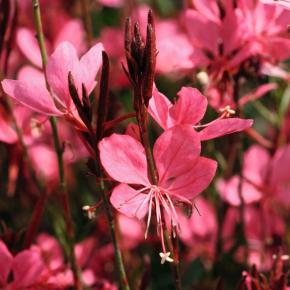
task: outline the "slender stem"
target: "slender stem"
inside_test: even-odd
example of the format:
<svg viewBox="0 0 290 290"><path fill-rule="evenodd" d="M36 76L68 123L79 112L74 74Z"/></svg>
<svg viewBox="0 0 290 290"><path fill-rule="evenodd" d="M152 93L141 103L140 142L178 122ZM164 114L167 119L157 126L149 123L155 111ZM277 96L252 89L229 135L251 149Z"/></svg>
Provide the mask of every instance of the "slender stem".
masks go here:
<svg viewBox="0 0 290 290"><path fill-rule="evenodd" d="M158 181L158 175L151 148L150 143L148 131L148 113L146 108L142 101L143 99L141 87L141 83L134 91L134 99L139 101L137 103L138 109L136 113L136 116L139 128L140 134L145 151L147 161L149 172L148 172L152 183L156 185L157 185Z"/></svg>
<svg viewBox="0 0 290 290"><path fill-rule="evenodd" d="M44 70L47 63L47 55L44 37L42 25L40 9L39 2L38 0L32 0L34 16L34 19L36 28L37 38L40 49L43 67Z"/></svg>
<svg viewBox="0 0 290 290"><path fill-rule="evenodd" d="M102 171L101 173L100 186L101 190L102 198L104 202L105 210L107 217L109 225L111 237L113 244L114 248L115 258L117 265L118 269L119 279L121 287L122 290L130 290L130 288L127 277L122 257L119 245L116 234L116 229L114 216L112 212L111 208L106 192L106 190L104 182L102 178L103 176Z"/></svg>
<svg viewBox="0 0 290 290"><path fill-rule="evenodd" d="M172 235L173 252L174 258L174 265L173 269L175 281L176 288L177 290L181 290L182 289L181 280L180 270L179 263L179 243L178 236L176 236Z"/></svg>
<svg viewBox="0 0 290 290"><path fill-rule="evenodd" d="M68 195L66 186L64 169L63 156L63 150L59 138L57 126L57 121L55 117L50 117L50 122L52 130L53 136L54 145L57 156L59 176L60 188L62 196L64 214L66 223L68 239L69 249L69 258L74 278L74 284L76 289L78 290L82 289L81 276L74 252L74 231L72 218ZM38 0L32 0L37 37L41 53L44 75L45 73L46 82L48 90L51 92L51 89L47 81L45 68L47 63L47 56L42 27L40 8Z"/></svg>
<svg viewBox="0 0 290 290"><path fill-rule="evenodd" d="M39 226L40 222L44 212L45 207L48 197L46 193L40 196L35 207L35 209L31 218L24 240L24 248L29 248L31 244Z"/></svg>

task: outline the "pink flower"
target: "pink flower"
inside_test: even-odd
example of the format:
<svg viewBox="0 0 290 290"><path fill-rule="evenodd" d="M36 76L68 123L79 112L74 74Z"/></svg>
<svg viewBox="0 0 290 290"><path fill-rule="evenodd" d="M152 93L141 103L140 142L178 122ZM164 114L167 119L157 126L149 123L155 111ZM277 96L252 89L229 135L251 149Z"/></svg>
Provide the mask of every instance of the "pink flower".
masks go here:
<svg viewBox="0 0 290 290"><path fill-rule="evenodd" d="M28 286L40 285L44 282L43 278L44 278L43 274L45 269L45 266L40 255L38 251L31 249L23 251L19 253L14 257L12 255L9 251L4 243L0 239L0 289L25 289L30 287ZM10 283L8 283L8 276L12 271L13 277L13 281Z"/></svg>
<svg viewBox="0 0 290 290"><path fill-rule="evenodd" d="M31 68L26 76L21 80L12 80L6 79L2 81L3 90L14 99L33 110L42 114L59 116L64 115L69 119L78 120L76 110L69 93L68 84L68 75L71 71L79 94L81 97L81 87L83 83L88 94L92 91L96 84L95 77L101 65L101 58L102 44L95 44L79 61L75 48L69 42L63 42L58 46L54 52L48 59L46 70L47 80L52 90L51 94L47 89L43 75L37 71Z"/></svg>
<svg viewBox="0 0 290 290"><path fill-rule="evenodd" d="M103 167L112 178L121 183L114 188L110 199L113 206L122 213L130 217L135 217L141 219L148 215L147 220L146 239L153 209L155 209L158 226L158 232L161 238L162 250L160 254L163 262L172 260L167 252L163 238L163 219L165 214L173 226L173 231L178 230L179 223L178 218L174 204L175 201L186 203L191 205L191 200L207 187L214 176L216 169L216 162L210 159L199 156L200 152L200 141L197 133L188 125L180 125L165 131L157 140L154 146L153 153L159 178L157 184L153 184L148 177L148 171L145 153L143 146L136 140L130 136L114 134L107 138L104 138L99 144L100 156Z"/></svg>
<svg viewBox="0 0 290 290"><path fill-rule="evenodd" d="M252 54L257 54L262 55L263 60L271 63L288 59L290 56L289 47L290 49L290 40L287 34L287 27L289 23L290 12L278 6L275 7L263 4L261 1L247 0L240 0L239 6L243 22L244 30L244 34L251 47Z"/></svg>
<svg viewBox="0 0 290 290"><path fill-rule="evenodd" d="M149 104L148 111L158 124L165 130L181 124L186 124L190 125L195 129L204 128L198 132L200 140L203 141L219 137L228 134L244 130L252 126L253 121L249 119L231 118L224 118L227 114L226 110L222 115L223 116L205 125L198 125L201 119L203 118L207 108L208 103L206 98L196 89L188 87L183 87L178 93L178 99L174 105L161 93L155 88L153 92L153 96L150 100Z"/></svg>
<svg viewBox="0 0 290 290"><path fill-rule="evenodd" d="M233 206L237 206L241 204L239 192L239 185L241 181L241 193L244 203L248 204L259 201L266 198L272 200L274 199L284 205L290 205L290 185L289 187L290 175L287 170L290 159L290 145L284 146L277 151L272 159L266 149L256 145L247 150L244 157L244 165L242 171L242 180L236 175L227 180L219 180L217 184L218 191L223 199Z"/></svg>

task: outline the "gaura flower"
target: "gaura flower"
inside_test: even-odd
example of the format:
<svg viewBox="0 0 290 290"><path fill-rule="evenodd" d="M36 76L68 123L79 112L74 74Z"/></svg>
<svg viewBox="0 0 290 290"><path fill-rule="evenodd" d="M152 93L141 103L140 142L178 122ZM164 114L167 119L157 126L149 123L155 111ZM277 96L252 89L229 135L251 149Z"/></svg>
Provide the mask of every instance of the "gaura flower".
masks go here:
<svg viewBox="0 0 290 290"><path fill-rule="evenodd" d="M290 202L289 194L290 190L289 182L290 180L290 175L287 169L290 158L290 145L286 145L278 149L272 158L267 150L258 145L253 145L245 152L244 156L242 173L242 177L235 175L228 180L219 180L217 184L217 188L222 198L232 206L239 206L241 203L241 197L246 205L266 199L272 203L274 201L278 202L281 206L289 206ZM241 194L240 198L239 188L240 186Z"/></svg>
<svg viewBox="0 0 290 290"><path fill-rule="evenodd" d="M45 69L48 83L52 91L49 93L45 83L44 75L31 68L26 71L26 76L19 80L12 80L6 79L2 81L3 90L14 99L33 110L39 113L47 115L64 116L69 119L78 120L79 118L69 93L68 80L68 75L71 71L75 84L80 96L82 95L82 84L84 84L88 94L92 91L96 84L96 75L101 65L101 56L103 47L100 43L95 45L85 54L84 54L79 61L76 50L73 45L68 42L62 42L48 59L47 65Z"/></svg>
<svg viewBox="0 0 290 290"><path fill-rule="evenodd" d="M216 170L217 165L215 161L204 157L200 157L201 144L198 134L194 131L190 125L180 125L165 131L156 141L153 150L153 154L158 174L158 180L157 184L152 183L148 175L148 171L145 152L142 144L130 136L115 134L103 139L99 144L100 155L101 163L109 175L115 180L121 182L113 190L110 200L113 206L119 211L129 217L135 217L142 220L147 214L147 228L145 234L146 239L150 223L155 210L157 226L157 232L161 239L162 251L160 254L162 264L166 261L172 261L165 246L164 239L164 222L165 218L169 220L172 226L173 235L179 230L179 222L177 213L175 207L176 203L183 203L191 205L191 200L207 187L213 178Z"/></svg>
<svg viewBox="0 0 290 290"><path fill-rule="evenodd" d="M0 240L0 289L33 289L29 287L31 287L40 285L45 287L43 279L43 275L45 268L42 258L38 252L32 249L24 250L18 253L14 258L2 240ZM8 281L11 274L13 274L13 280L11 283Z"/></svg>
<svg viewBox="0 0 290 290"><path fill-rule="evenodd" d="M221 110L222 114L219 118L207 124L203 125L198 124L203 117L206 111L208 103L206 97L201 94L197 89L189 87L183 87L177 94L179 98L173 105L166 97L155 88L153 92L153 95L149 102L148 112L161 127L165 130L181 124L186 124L190 125L195 129L203 129L198 132L200 140L203 141L219 137L227 134L242 131L252 126L253 120L249 119L233 118L226 118L230 115L236 113L227 106Z"/></svg>

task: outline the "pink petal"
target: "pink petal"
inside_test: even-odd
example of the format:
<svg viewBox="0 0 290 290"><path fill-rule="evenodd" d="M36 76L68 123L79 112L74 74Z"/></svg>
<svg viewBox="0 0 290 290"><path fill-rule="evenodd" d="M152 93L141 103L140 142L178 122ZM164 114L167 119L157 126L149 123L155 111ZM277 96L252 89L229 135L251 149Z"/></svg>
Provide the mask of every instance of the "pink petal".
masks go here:
<svg viewBox="0 0 290 290"><path fill-rule="evenodd" d="M146 215L148 211L149 195L141 193L137 191L131 187L126 184L120 184L114 188L111 196L110 200L113 206L120 212L131 218L134 217L141 219Z"/></svg>
<svg viewBox="0 0 290 290"><path fill-rule="evenodd" d="M120 239L121 245L126 249L130 249L136 247L144 238L144 232L145 230L143 226L138 220L134 218L130 218L125 215L121 214L119 214L117 219L122 239Z"/></svg>
<svg viewBox="0 0 290 290"><path fill-rule="evenodd" d="M33 164L38 176L44 179L51 181L56 180L56 179L58 175L58 168L57 157L55 152L53 148L45 144L33 144L29 149L29 153L30 159Z"/></svg>
<svg viewBox="0 0 290 290"><path fill-rule="evenodd" d="M99 0L100 4L104 5L105 6L117 8L121 7L124 3L124 0Z"/></svg>
<svg viewBox="0 0 290 290"><path fill-rule="evenodd" d="M165 21L158 22L156 26L157 43L156 43L158 52L157 63L157 70L162 73L168 74L172 74L181 73L190 69L192 69L192 59L193 47L190 42L190 41L185 32L181 30L178 22L174 20L163 20ZM173 54L176 57L172 57Z"/></svg>
<svg viewBox="0 0 290 290"><path fill-rule="evenodd" d="M168 118L169 110L172 106L171 102L168 100L166 96L165 96L156 89L158 88L154 88L153 91L153 95L150 100L149 102L148 111L149 113L154 119L163 129L167 129L170 127Z"/></svg>
<svg viewBox="0 0 290 290"><path fill-rule="evenodd" d="M12 266L13 257L4 243L0 240L0 281L0 287L4 286L5 285L9 274Z"/></svg>
<svg viewBox="0 0 290 290"><path fill-rule="evenodd" d="M231 205L234 206L238 206L241 204L241 200L239 192L239 176L235 176L226 181L225 180L221 180L217 183L217 187L220 194L223 199ZM250 204L256 202L260 200L262 196L262 192L257 189L256 187L249 183L245 181L242 182L241 192L244 204Z"/></svg>
<svg viewBox="0 0 290 290"><path fill-rule="evenodd" d="M186 124L194 125L200 121L203 117L206 111L207 107L207 100L197 89L188 87L183 87L177 94L179 97L176 103L169 109L169 114L171 118L171 122L173 125Z"/></svg>
<svg viewBox="0 0 290 290"><path fill-rule="evenodd" d="M84 45L85 32L81 21L79 20L74 19L66 22L66 24L62 27L57 36L54 42L54 47L58 46L61 42L67 41L71 43L76 49L77 53L82 53L85 48Z"/></svg>
<svg viewBox="0 0 290 290"><path fill-rule="evenodd" d="M99 44L94 45L87 53L83 55L81 59L80 58L81 75L79 75L79 81L80 87L83 82L85 86L89 95L91 92L96 84L96 76L102 64L102 52L104 49L102 43L97 43Z"/></svg>
<svg viewBox="0 0 290 290"><path fill-rule="evenodd" d="M288 9L290 9L290 2L289 2L286 0L277 1L275 0L260 0L262 3L276 5L278 6L279 5Z"/></svg>
<svg viewBox="0 0 290 290"><path fill-rule="evenodd" d="M269 172L269 168L270 156L267 150L258 145L253 145L245 152L244 157L243 172L243 176L257 186L263 186L264 182L267 177Z"/></svg>
<svg viewBox="0 0 290 290"><path fill-rule="evenodd" d="M81 242L75 245L75 253L78 263L80 267L85 267L96 247L97 243L96 239L93 238L93 237L89 237L87 238Z"/></svg>
<svg viewBox="0 0 290 290"><path fill-rule="evenodd" d="M276 61L282 61L287 60L290 56L290 39L286 38L278 37L273 37L269 39L266 44L268 46L269 52L270 57L271 57Z"/></svg>
<svg viewBox="0 0 290 290"><path fill-rule="evenodd" d="M239 99L239 105L242 106L243 106L249 102L261 98L262 96L275 89L278 87L276 83L267 83L269 84L265 84L258 87L255 91L251 92L248 94Z"/></svg>
<svg viewBox="0 0 290 290"><path fill-rule="evenodd" d="M34 66L25 65L19 70L17 76L17 80L21 81L32 82L34 81L40 84L42 85L40 86L46 87L46 85L44 75L40 70L33 67Z"/></svg>
<svg viewBox="0 0 290 290"><path fill-rule="evenodd" d="M41 251L42 255L46 257L46 265L48 265L51 270L56 270L63 266L64 262L63 259L62 250L60 245L56 239L56 238L45 233L38 235L37 240L37 247L39 247Z"/></svg>
<svg viewBox="0 0 290 290"><path fill-rule="evenodd" d="M40 68L42 67L42 61L39 46L37 42L37 40L34 34L30 29L24 28L19 28L16 35L16 40L19 48L20 50L29 61L36 66Z"/></svg>
<svg viewBox="0 0 290 290"><path fill-rule="evenodd" d="M198 133L201 140L202 141L203 141L223 136L229 134L242 131L252 126L253 122L254 121L250 119L230 118L228 119L219 119L215 121L214 121L204 129L202 130Z"/></svg>
<svg viewBox="0 0 290 290"><path fill-rule="evenodd" d="M207 19L202 15L196 11L192 9L187 9L185 13L185 18L187 30L191 40L194 46L205 49L211 52L216 56L218 52L217 49L217 45L219 37L219 26L215 23Z"/></svg>
<svg viewBox="0 0 290 290"><path fill-rule="evenodd" d="M17 255L14 259L12 267L13 271L14 283L13 283L16 288L24 288L34 284L40 279L40 276L44 269L44 265L41 257L39 252L31 250L24 250Z"/></svg>
<svg viewBox="0 0 290 290"><path fill-rule="evenodd" d="M287 184L288 186L290 179L290 175L288 170L290 162L290 145L288 144L278 149L274 156L270 166L271 170L270 182L274 185L278 185L283 186L281 185Z"/></svg>
<svg viewBox="0 0 290 290"><path fill-rule="evenodd" d="M153 152L159 177L159 183L162 184L166 183L169 180L174 179L181 174L183 174L191 168L192 164L191 162L196 159L200 153L200 140L197 133L195 131L190 125L179 125L165 131L157 140L154 146Z"/></svg>
<svg viewBox="0 0 290 290"><path fill-rule="evenodd" d="M219 9L217 4L215 0L194 0L194 5L197 10L202 14L204 15L206 19L213 21L217 23L220 23Z"/></svg>
<svg viewBox="0 0 290 290"><path fill-rule="evenodd" d="M52 88L54 93L58 96L59 99L63 101L66 105L68 109L72 109L71 108L72 103L68 88L68 75L71 71L76 83L79 84L79 76L82 72L80 72L80 68L77 53L73 45L68 42L63 42L56 48L52 55L48 58L48 62L46 68L48 82Z"/></svg>
<svg viewBox="0 0 290 290"><path fill-rule="evenodd" d="M15 131L14 131L10 125L3 117L0 111L0 142L2 142L10 144L15 143L17 140L17 135Z"/></svg>
<svg viewBox="0 0 290 290"><path fill-rule="evenodd" d="M161 185L163 187L169 191L173 195L177 196L191 200L208 187L214 176L217 168L217 164L216 161L206 158L202 157L198 157L190 162L189 162L187 171L182 172L178 175L174 176L171 180L167 178L167 182Z"/></svg>
<svg viewBox="0 0 290 290"><path fill-rule="evenodd" d="M113 134L109 137L102 139L99 144L100 156L101 162L103 166L109 175L114 179L120 182L134 184L150 185L147 176L147 164L144 147L136 140L130 136L126 135Z"/></svg>
<svg viewBox="0 0 290 290"><path fill-rule="evenodd" d="M30 81L10 80L7 79L2 81L3 90L10 96L25 106L39 113L47 115L60 115L64 114L56 108L54 103L50 95L45 86L41 83L36 80L32 79Z"/></svg>
<svg viewBox="0 0 290 290"><path fill-rule="evenodd" d="M273 65L270 63L266 63L266 62L262 64L260 71L263 74L280 78L284 79L288 81L290 78L290 76L288 72L280 67L276 66L278 65Z"/></svg>

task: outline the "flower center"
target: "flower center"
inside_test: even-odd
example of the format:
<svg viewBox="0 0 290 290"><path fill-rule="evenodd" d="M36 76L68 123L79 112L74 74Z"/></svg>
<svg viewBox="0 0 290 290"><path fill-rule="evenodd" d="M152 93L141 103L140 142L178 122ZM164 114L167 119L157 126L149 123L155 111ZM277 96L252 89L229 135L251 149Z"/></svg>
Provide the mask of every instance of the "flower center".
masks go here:
<svg viewBox="0 0 290 290"><path fill-rule="evenodd" d="M156 219L157 225L157 233L161 240L162 250L160 254L162 264L166 261L171 262L174 261L169 257L170 253L167 251L164 240L164 226L166 226L166 218L164 214L169 218L169 223L170 221L172 231L174 236L176 235L176 230L179 227L178 218L174 205L170 196L168 192L162 188L156 185L152 185L149 189L148 197L149 201L148 210L147 225L145 235L145 240L147 237L149 228L152 215L152 211L155 206Z"/></svg>

